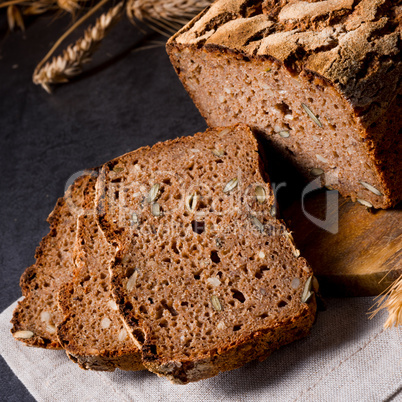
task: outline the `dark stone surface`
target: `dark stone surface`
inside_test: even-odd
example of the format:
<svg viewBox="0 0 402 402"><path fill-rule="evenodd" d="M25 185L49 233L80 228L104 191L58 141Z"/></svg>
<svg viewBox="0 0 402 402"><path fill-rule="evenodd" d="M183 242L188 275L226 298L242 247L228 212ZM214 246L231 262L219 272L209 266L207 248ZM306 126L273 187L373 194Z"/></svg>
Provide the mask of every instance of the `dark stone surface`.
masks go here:
<svg viewBox="0 0 402 402"><path fill-rule="evenodd" d="M163 43L166 38L152 34L142 35L126 20L122 20L107 37L90 66L91 70L69 84L60 86L50 96L38 86L32 85L31 76L35 66L69 24L70 18L55 19L52 15L35 18L27 27L25 34L20 32L8 33L3 10L0 10L0 82L0 225L0 312L21 296L19 278L24 269L34 262L34 250L48 230L46 220L58 197L62 196L66 182L71 175L82 169L99 165L114 157L144 145L151 145L158 141L191 134L205 129L206 125L184 90L168 60ZM0 401L29 401L33 399L2 359L0 359ZM158 47L146 48L156 42L160 43Z"/></svg>

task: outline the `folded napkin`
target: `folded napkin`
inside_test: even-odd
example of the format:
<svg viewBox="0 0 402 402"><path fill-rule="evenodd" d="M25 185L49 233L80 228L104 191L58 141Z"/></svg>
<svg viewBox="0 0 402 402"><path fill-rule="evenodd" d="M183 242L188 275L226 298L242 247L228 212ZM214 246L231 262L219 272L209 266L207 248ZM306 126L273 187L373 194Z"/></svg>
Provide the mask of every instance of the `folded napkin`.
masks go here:
<svg viewBox="0 0 402 402"><path fill-rule="evenodd" d="M373 303L372 298L327 299L328 309L319 313L317 321L309 337L284 347L274 353L263 362L253 362L239 369L221 374L213 378L183 386L170 384L166 379L160 378L148 372L125 372L118 370L112 373L84 371L68 359L63 351L50 351L27 347L14 339L10 333L10 321L16 302L0 314L0 353L14 372L34 397L39 401L159 401L165 402L192 401L276 401L393 401L402 400L402 329L384 330L382 326L386 316L380 314L372 320L368 320L367 311Z"/></svg>

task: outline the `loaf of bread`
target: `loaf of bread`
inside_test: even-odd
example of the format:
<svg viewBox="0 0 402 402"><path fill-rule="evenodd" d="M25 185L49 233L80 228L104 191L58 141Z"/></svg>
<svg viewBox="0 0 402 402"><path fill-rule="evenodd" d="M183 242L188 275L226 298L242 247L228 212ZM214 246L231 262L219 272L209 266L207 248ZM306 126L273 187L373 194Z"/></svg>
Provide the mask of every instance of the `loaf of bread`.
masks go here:
<svg viewBox="0 0 402 402"><path fill-rule="evenodd" d="M323 185L328 185L368 207L389 208L402 199L401 72L401 21L402 9L399 2L391 0L328 0L322 1L278 0L219 0L184 27L168 41L167 48L171 61L184 86L211 127L231 125L237 122L244 122L264 133L278 150L295 164L311 180L319 176Z"/></svg>
<svg viewBox="0 0 402 402"><path fill-rule="evenodd" d="M210 129L203 133L143 148L110 161L102 167L97 183L97 198L99 223L107 238L120 249L111 268L111 282L115 300L135 342L140 347L145 368L176 383L184 384L213 376L222 371L234 369L254 359L263 359L278 347L307 335L313 323L316 309L312 272L296 248L285 224L274 217L272 189L264 173L256 139L247 126L239 125L233 128Z"/></svg>
<svg viewBox="0 0 402 402"><path fill-rule="evenodd" d="M63 316L61 311L58 307L58 291L62 285L72 280L75 266L74 265L73 252L76 239L77 219L79 215L85 212L85 200L90 187L94 185L97 174L93 171L89 171L78 178L69 188L64 197L59 199L53 211L48 218L50 229L49 233L42 240L36 251L36 263L25 270L20 280L20 284L24 298L18 305L13 314L12 322L13 326L11 331L14 337L30 346L44 347L50 349L61 349L57 336L57 326L62 320Z"/></svg>
<svg viewBox="0 0 402 402"><path fill-rule="evenodd" d="M78 217L76 241L74 253L76 269L74 279L63 285L59 293L59 305L65 318L57 327L57 334L62 347L66 350L67 355L82 368L95 370L112 371L116 368L127 370L144 370L139 350L129 336L117 311L117 306L112 297L110 288L109 265L115 253L115 249L106 240L97 225L94 214L94 202L95 186L92 182L88 194L88 213Z"/></svg>

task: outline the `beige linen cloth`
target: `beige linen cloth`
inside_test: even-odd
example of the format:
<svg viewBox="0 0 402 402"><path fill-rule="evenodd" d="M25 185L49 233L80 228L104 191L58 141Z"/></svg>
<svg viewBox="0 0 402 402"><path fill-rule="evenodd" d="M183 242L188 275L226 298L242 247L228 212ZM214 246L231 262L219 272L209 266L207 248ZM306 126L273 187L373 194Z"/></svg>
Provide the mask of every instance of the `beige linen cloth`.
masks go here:
<svg viewBox="0 0 402 402"><path fill-rule="evenodd" d="M166 379L160 378L148 372L125 372L118 370L112 373L84 371L67 359L63 351L50 351L27 347L13 339L10 333L10 321L15 303L0 315L0 353L20 380L38 401L161 401L165 402L238 401L350 401L402 401L402 329L384 330L382 326L386 316L381 314L369 321L367 311L373 303L372 298L353 298L347 299L329 299L327 310L319 313L317 321L309 337L282 348L274 353L263 362L253 362L239 369L221 374L213 378L184 386L170 384Z"/></svg>

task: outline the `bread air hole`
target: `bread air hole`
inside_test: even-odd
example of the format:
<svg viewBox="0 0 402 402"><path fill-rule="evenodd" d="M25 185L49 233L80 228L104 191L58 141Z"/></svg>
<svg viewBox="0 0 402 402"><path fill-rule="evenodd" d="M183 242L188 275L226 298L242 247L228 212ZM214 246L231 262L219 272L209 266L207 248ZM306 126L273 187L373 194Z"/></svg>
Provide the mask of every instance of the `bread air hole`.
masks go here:
<svg viewBox="0 0 402 402"><path fill-rule="evenodd" d="M83 286L84 282L86 282L90 280L91 278L91 276L90 275L86 275L82 280L80 283L81 286Z"/></svg>
<svg viewBox="0 0 402 402"><path fill-rule="evenodd" d="M126 277L129 278L133 275L135 269L131 267L129 268L127 268L126 273Z"/></svg>
<svg viewBox="0 0 402 402"><path fill-rule="evenodd" d="M132 311L133 307L133 306L130 302L126 302L124 305L123 310L126 313Z"/></svg>
<svg viewBox="0 0 402 402"><path fill-rule="evenodd" d="M171 248L176 254L180 254L179 250L178 250L176 241L174 239L172 242Z"/></svg>
<svg viewBox="0 0 402 402"><path fill-rule="evenodd" d="M169 313L173 316L177 316L178 314L178 312L173 308L174 307L170 305L165 301L167 300L163 300L162 299L161 304L165 310L169 311Z"/></svg>
<svg viewBox="0 0 402 402"><path fill-rule="evenodd" d="M211 261L217 264L221 261L217 251L213 250L212 252L211 250Z"/></svg>
<svg viewBox="0 0 402 402"><path fill-rule="evenodd" d="M233 293L233 298L236 299L242 303L246 302L245 301L245 297L243 293L235 289L231 289L232 295Z"/></svg>
<svg viewBox="0 0 402 402"><path fill-rule="evenodd" d="M164 328L165 328L169 325L168 324L167 320L161 320L159 323L159 327Z"/></svg>
<svg viewBox="0 0 402 402"><path fill-rule="evenodd" d="M278 307L281 308L285 307L287 304L287 302L283 300L280 300L278 303Z"/></svg>
<svg viewBox="0 0 402 402"><path fill-rule="evenodd" d="M255 274L255 276L257 279L261 279L264 272L264 271L268 271L270 269L265 265L261 265L258 270Z"/></svg>
<svg viewBox="0 0 402 402"><path fill-rule="evenodd" d="M279 111L285 116L286 115L291 115L292 113L291 109L290 108L285 102L282 102L275 105L275 108Z"/></svg>
<svg viewBox="0 0 402 402"><path fill-rule="evenodd" d="M202 234L204 232L205 228L205 223L202 221L197 221L193 220L191 223L193 231L198 234Z"/></svg>
<svg viewBox="0 0 402 402"><path fill-rule="evenodd" d="M138 329L134 329L132 332L133 335L140 344L143 344L145 341L145 336L144 332L140 329L136 328Z"/></svg>

